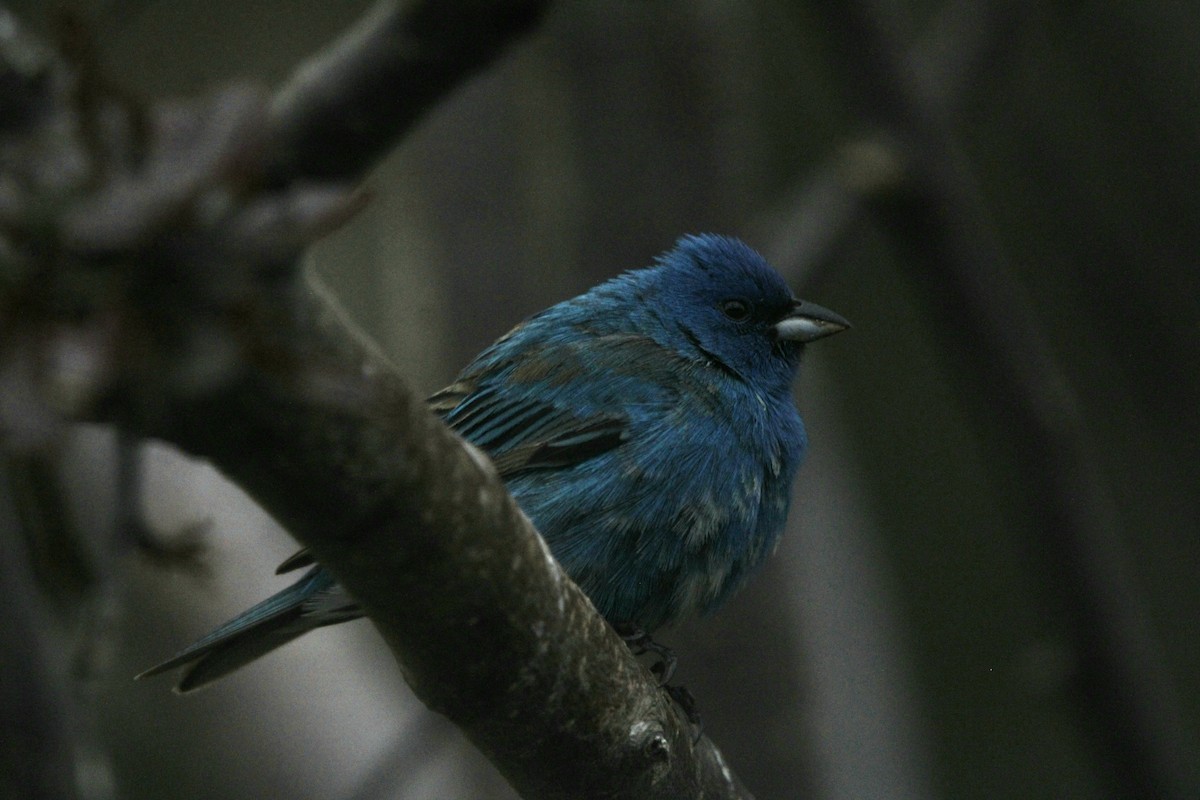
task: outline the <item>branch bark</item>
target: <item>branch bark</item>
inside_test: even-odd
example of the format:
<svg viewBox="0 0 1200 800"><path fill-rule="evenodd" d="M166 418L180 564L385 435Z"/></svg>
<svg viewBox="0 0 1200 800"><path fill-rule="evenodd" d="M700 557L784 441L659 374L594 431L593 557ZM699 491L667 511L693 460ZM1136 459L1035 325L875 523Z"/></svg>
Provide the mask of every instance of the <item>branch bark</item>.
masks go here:
<svg viewBox="0 0 1200 800"><path fill-rule="evenodd" d="M309 242L356 210L358 196L339 187L356 181L433 102L536 22L546 2L382 3L362 25L309 64L273 99L254 87L234 87L197 103L133 107L80 64L68 64L29 43L18 30L0 45L7 80L0 85L0 327L0 390L21 403L0 403L0 429L10 447L18 430L26 447L46 443L58 423L92 418L141 436L157 437L212 461L315 553L360 602L395 654L409 684L426 704L452 719L526 798L749 798L709 740L698 740L654 680L557 565L486 459L438 422L389 365L349 331L330 299L306 284L298 256Z"/></svg>

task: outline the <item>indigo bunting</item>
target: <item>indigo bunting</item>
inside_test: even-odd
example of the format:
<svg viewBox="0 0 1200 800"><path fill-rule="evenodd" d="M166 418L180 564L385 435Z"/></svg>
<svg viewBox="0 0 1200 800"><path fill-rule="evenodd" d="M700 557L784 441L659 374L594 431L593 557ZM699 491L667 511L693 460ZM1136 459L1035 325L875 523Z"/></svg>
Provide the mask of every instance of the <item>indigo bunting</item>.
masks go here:
<svg viewBox="0 0 1200 800"><path fill-rule="evenodd" d="M727 600L774 548L788 512L791 483L806 449L806 433L789 391L806 343L847 329L849 323L830 310L795 299L783 280L760 255L738 239L707 234L683 237L651 267L625 273L527 319L481 353L450 385L429 398L429 405L454 431L490 455L510 492L544 537L556 559L606 619L617 626L649 632L689 615L711 611ZM361 616L361 611L335 580L303 551L281 565L279 572L310 565L301 580L229 621L144 676L193 662L177 689L182 692L204 685L311 629Z"/></svg>

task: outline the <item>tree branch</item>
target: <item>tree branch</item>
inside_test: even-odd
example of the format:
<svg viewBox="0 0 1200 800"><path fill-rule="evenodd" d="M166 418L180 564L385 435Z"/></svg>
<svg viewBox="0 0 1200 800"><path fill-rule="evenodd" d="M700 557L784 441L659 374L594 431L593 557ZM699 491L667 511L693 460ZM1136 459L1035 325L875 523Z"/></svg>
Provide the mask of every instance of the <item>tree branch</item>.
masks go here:
<svg viewBox="0 0 1200 800"><path fill-rule="evenodd" d="M11 445L14 431L24 432L26 447L46 443L60 421L92 418L142 436L158 437L211 460L314 552L360 602L395 654L411 687L427 705L453 719L525 797L749 798L708 739L698 741L651 676L558 566L484 457L445 428L386 363L349 332L327 297L308 289L298 265L302 248L355 210L360 198L335 186L356 178L435 100L533 22L542 2L430 3L400 9L390 2L296 77L272 102L255 87L235 87L198 102L135 108L87 72L42 53L30 60L13 35L0 50L9 79L0 85L0 327L0 390L24 401L0 405L0 430ZM401 82L390 92L375 70Z"/></svg>
<svg viewBox="0 0 1200 800"><path fill-rule="evenodd" d="M475 72L491 63L505 46L537 25L549 4L546 0L423 0L417 3L381 2L334 45L296 71L272 101L273 150L267 162L267 183L281 184L300 179L344 182L360 179L381 155L389 151L400 136L445 94Z"/></svg>

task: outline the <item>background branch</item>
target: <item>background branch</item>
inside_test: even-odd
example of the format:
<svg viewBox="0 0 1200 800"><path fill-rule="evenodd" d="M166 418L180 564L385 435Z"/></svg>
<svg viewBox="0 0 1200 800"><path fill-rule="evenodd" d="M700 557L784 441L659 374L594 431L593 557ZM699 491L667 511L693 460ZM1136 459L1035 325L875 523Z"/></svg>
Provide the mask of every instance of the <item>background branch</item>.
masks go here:
<svg viewBox="0 0 1200 800"><path fill-rule="evenodd" d="M936 313L956 334L943 339L961 365L974 373L979 386L989 386L986 415L1003 420L1021 462L1038 524L1038 540L1030 543L1030 554L1047 563L1048 592L1067 608L1077 661L1076 688L1114 782L1125 796L1188 798L1200 782L1188 755L1194 751L1178 712L1179 702L1145 618L1140 590L1133 584L1121 550L1110 492L1099 474L1075 393L1033 308L997 238L967 162L949 127L951 111L935 87L942 82L921 58L905 58L901 45L876 2L815 3L830 27L840 68L866 117L876 120L895 149L890 157L894 170L873 188L870 205L892 240L922 270L916 274Z"/></svg>
<svg viewBox="0 0 1200 800"><path fill-rule="evenodd" d="M24 527L19 519L10 479L10 464L0 461L0 581L11 596L0 611L0 628L5 634L0 653L5 678L0 683L0 714L6 722L5 744L0 749L0 795L38 800L72 800L78 796L75 778L77 736L66 677L58 666L64 661L51 656L53 620L42 603L31 572L33 562L23 540Z"/></svg>

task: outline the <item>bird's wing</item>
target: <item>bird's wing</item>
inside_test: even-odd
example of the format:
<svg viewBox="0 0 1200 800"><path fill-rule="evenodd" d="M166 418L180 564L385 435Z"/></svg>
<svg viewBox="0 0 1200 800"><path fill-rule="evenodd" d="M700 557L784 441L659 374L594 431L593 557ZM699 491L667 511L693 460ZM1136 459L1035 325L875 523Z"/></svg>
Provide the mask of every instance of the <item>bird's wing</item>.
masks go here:
<svg viewBox="0 0 1200 800"><path fill-rule="evenodd" d="M581 463L619 446L626 439L628 422L623 414L609 412L579 413L560 403L540 399L524 392L506 391L493 386L473 391L465 391L461 381L430 397L430 405L457 433L489 454L502 478L507 479L515 475L534 470L566 468Z"/></svg>
<svg viewBox="0 0 1200 800"><path fill-rule="evenodd" d="M488 453L501 477L505 479L532 471L570 468L616 448L628 437L629 422L625 414L613 412L579 412L574 410L568 398L537 381L526 383L496 379L498 362L492 362L483 369L468 368L454 383L428 398L429 408L461 436ZM557 348L549 348L540 353L538 376L558 375L560 370L578 370L577 354ZM277 574L312 565L315 560L306 548L286 559L277 569Z"/></svg>

